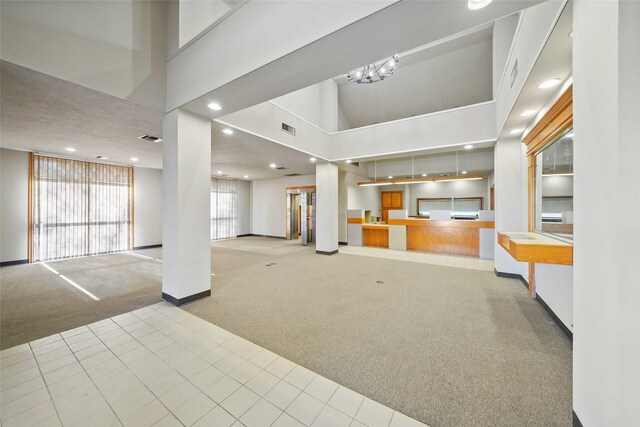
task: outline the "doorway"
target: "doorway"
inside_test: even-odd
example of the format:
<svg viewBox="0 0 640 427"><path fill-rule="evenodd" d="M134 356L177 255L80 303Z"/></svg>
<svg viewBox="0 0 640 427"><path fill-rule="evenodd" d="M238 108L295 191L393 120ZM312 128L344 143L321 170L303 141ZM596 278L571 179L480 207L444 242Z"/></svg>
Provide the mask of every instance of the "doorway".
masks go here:
<svg viewBox="0 0 640 427"><path fill-rule="evenodd" d="M298 188L287 188L287 222L286 239L291 240L299 240L301 244L305 246L311 243L315 243L315 206L316 202L315 187L302 187Z"/></svg>

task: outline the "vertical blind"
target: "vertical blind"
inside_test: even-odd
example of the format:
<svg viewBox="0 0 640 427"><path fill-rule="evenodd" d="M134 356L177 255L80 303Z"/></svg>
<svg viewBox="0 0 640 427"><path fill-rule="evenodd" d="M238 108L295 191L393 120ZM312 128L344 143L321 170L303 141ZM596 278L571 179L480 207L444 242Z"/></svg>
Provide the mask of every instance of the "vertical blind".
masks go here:
<svg viewBox="0 0 640 427"><path fill-rule="evenodd" d="M32 261L43 261L114 252L131 249L133 240L132 229L132 195L133 173L131 167L103 164L38 155L34 155L32 167Z"/></svg>
<svg viewBox="0 0 640 427"><path fill-rule="evenodd" d="M211 178L211 221L210 236L211 240L230 238L236 237L238 226L237 189L237 180Z"/></svg>

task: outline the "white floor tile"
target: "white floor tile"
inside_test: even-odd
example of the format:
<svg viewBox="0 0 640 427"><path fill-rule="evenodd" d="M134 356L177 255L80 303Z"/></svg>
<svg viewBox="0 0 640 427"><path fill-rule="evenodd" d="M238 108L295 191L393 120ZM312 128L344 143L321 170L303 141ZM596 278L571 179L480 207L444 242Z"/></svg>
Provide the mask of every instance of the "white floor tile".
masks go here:
<svg viewBox="0 0 640 427"><path fill-rule="evenodd" d="M213 366L209 366L209 367L198 373L188 378L190 382L202 391L203 391L225 376L223 372Z"/></svg>
<svg viewBox="0 0 640 427"><path fill-rule="evenodd" d="M249 362L245 362L236 368L228 374L231 377L243 384L245 384L260 372L263 370Z"/></svg>
<svg viewBox="0 0 640 427"><path fill-rule="evenodd" d="M275 376L266 371L262 371L255 376L245 384L247 387L262 397L277 384L280 380Z"/></svg>
<svg viewBox="0 0 640 427"><path fill-rule="evenodd" d="M2 427L19 427L41 425L60 425L57 413L53 404L50 400L37 405L11 418L4 418L2 422Z"/></svg>
<svg viewBox="0 0 640 427"><path fill-rule="evenodd" d="M242 364L245 363L245 359L241 358L241 357L234 354L229 354L229 355L217 362L214 366L227 374Z"/></svg>
<svg viewBox="0 0 640 427"><path fill-rule="evenodd" d="M365 397L349 389L342 386L339 386L328 402L329 405L354 418Z"/></svg>
<svg viewBox="0 0 640 427"><path fill-rule="evenodd" d="M304 427L304 424L301 423L286 413L283 413L272 425L272 427Z"/></svg>
<svg viewBox="0 0 640 427"><path fill-rule="evenodd" d="M422 423L396 411L394 411L389 427L425 427L425 424Z"/></svg>
<svg viewBox="0 0 640 427"><path fill-rule="evenodd" d="M219 404L224 408L224 409L237 418L239 418L253 406L261 397L249 389L243 386L237 390L226 399Z"/></svg>
<svg viewBox="0 0 640 427"><path fill-rule="evenodd" d="M221 346L217 347L203 353L200 357L209 363L214 364L231 354L231 351Z"/></svg>
<svg viewBox="0 0 640 427"><path fill-rule="evenodd" d="M315 398L303 392L293 401L286 410L287 413L299 421L308 426L313 422L323 408L324 404Z"/></svg>
<svg viewBox="0 0 640 427"><path fill-rule="evenodd" d="M169 414L169 412L159 400L154 400L144 406L132 412L121 417L120 418L125 426L140 427L150 426L157 422Z"/></svg>
<svg viewBox="0 0 640 427"><path fill-rule="evenodd" d="M191 426L210 411L217 406L215 402L199 391L195 396L190 399L180 407L173 411L174 415L186 426Z"/></svg>
<svg viewBox="0 0 640 427"><path fill-rule="evenodd" d="M265 370L280 378L284 378L287 374L293 370L296 365L292 362L288 360L281 357L279 357L269 365Z"/></svg>
<svg viewBox="0 0 640 427"><path fill-rule="evenodd" d="M308 394L320 400L325 403L327 403L338 388L338 384L326 378L317 374L305 389L304 391Z"/></svg>
<svg viewBox="0 0 640 427"><path fill-rule="evenodd" d="M160 401L171 411L174 411L200 393L199 389L189 382L186 381L159 397Z"/></svg>
<svg viewBox="0 0 640 427"><path fill-rule="evenodd" d="M278 355L265 349L263 349L248 360L257 366L258 366L264 369L279 357Z"/></svg>
<svg viewBox="0 0 640 427"><path fill-rule="evenodd" d="M286 375L283 379L296 387L303 390L309 385L316 375L315 373L301 366L297 365Z"/></svg>
<svg viewBox="0 0 640 427"><path fill-rule="evenodd" d="M45 388L43 388L7 403L2 402L1 411L3 419L8 419L32 408L51 399L48 392Z"/></svg>
<svg viewBox="0 0 640 427"><path fill-rule="evenodd" d="M3 358L0 362L0 368L3 369L12 365L29 359L33 359L34 356L29 349L25 350Z"/></svg>
<svg viewBox="0 0 640 427"><path fill-rule="evenodd" d="M37 377L21 384L3 391L2 390L1 398L2 406L14 400L27 395L40 389L45 387L45 383L41 377Z"/></svg>
<svg viewBox="0 0 640 427"><path fill-rule="evenodd" d="M317 417L312 424L312 427L349 427L352 420L352 418L337 410L329 406L325 406Z"/></svg>
<svg viewBox="0 0 640 427"><path fill-rule="evenodd" d="M26 344L23 344L6 349L0 351L0 359L4 359L6 357L19 353L26 351L31 351L31 349L28 343L24 343Z"/></svg>
<svg viewBox="0 0 640 427"><path fill-rule="evenodd" d="M301 391L288 383L284 381L280 381L263 397L281 409L285 410L297 397L301 392Z"/></svg>
<svg viewBox="0 0 640 427"><path fill-rule="evenodd" d="M154 424L153 423L153 427L183 427L183 424L172 414L168 414L163 418L159 421Z"/></svg>
<svg viewBox="0 0 640 427"><path fill-rule="evenodd" d="M9 377L5 377L3 371L0 371L0 392L8 389L19 385L23 383L31 380L40 377L40 370L35 366L31 368Z"/></svg>
<svg viewBox="0 0 640 427"><path fill-rule="evenodd" d="M194 424L194 427L228 427L236 422L235 418L226 411L221 407L217 406Z"/></svg>
<svg viewBox="0 0 640 427"><path fill-rule="evenodd" d="M379 403L367 398L365 398L357 414L356 413L355 419L371 427L387 427L389 424L394 411Z"/></svg>
<svg viewBox="0 0 640 427"><path fill-rule="evenodd" d="M225 376L211 386L204 390L204 393L216 402L220 403L242 386L239 382L227 376Z"/></svg>
<svg viewBox="0 0 640 427"><path fill-rule="evenodd" d="M284 412L264 399L261 399L244 414L239 420L247 427L268 427Z"/></svg>

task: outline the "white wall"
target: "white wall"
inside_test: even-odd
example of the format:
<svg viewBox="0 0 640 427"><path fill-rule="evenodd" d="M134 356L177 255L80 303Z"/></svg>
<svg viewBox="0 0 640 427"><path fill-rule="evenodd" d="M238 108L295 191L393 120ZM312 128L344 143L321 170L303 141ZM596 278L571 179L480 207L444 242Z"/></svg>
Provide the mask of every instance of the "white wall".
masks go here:
<svg viewBox="0 0 640 427"><path fill-rule="evenodd" d="M573 176L542 176L542 194L545 197L550 197L573 196Z"/></svg>
<svg viewBox="0 0 640 427"><path fill-rule="evenodd" d="M238 213L238 235L251 234L251 181L246 181L238 180L237 183Z"/></svg>
<svg viewBox="0 0 640 427"><path fill-rule="evenodd" d="M5 149L0 149L0 192L1 196L0 207L0 262L24 260L28 259L28 193L29 171L29 153Z"/></svg>
<svg viewBox="0 0 640 427"><path fill-rule="evenodd" d="M217 20L221 18L234 7L235 2L231 2L218 0L179 0L179 47L185 44Z"/></svg>
<svg viewBox="0 0 640 427"><path fill-rule="evenodd" d="M573 266L558 265L550 264L535 264L535 287L537 295L544 300L544 301L569 330L573 330Z"/></svg>
<svg viewBox="0 0 640 427"><path fill-rule="evenodd" d="M282 237L286 237L286 188L289 187L315 185L315 175L305 175L307 176L287 177L274 179L251 181L251 219L252 223L251 234Z"/></svg>
<svg viewBox="0 0 640 427"><path fill-rule="evenodd" d="M640 290L638 275L638 242L640 238L640 222L629 217L629 212L640 212L640 169L637 164L640 154L638 139L640 132L640 47L640 1L596 1L576 0L574 4L574 36L573 40L575 161L574 199L575 203L573 389L573 408L584 426L640 426ZM626 209L613 209L622 199Z"/></svg>
<svg viewBox="0 0 640 427"><path fill-rule="evenodd" d="M162 176L162 170L134 166L134 247L162 244L162 197L163 193Z"/></svg>
<svg viewBox="0 0 640 427"><path fill-rule="evenodd" d="M506 69L506 63L508 59L509 52L513 42L517 26L521 15L517 13L512 15L502 18L494 22L492 44L493 42L492 57L493 91L494 100L497 94L500 82Z"/></svg>
<svg viewBox="0 0 640 427"><path fill-rule="evenodd" d="M52 0L54 1L2 1L0 5L1 13L1 58L6 61L124 99L165 111L166 61L165 1L95 1L85 2Z"/></svg>
<svg viewBox="0 0 640 427"><path fill-rule="evenodd" d="M495 231L528 231L527 216L527 173L525 151L525 146L517 139L509 139L507 140L498 140L495 147L495 163L496 167L494 172L495 188ZM503 273L518 274L528 280L528 264L518 262L498 244L496 237L495 252L495 269L499 272Z"/></svg>

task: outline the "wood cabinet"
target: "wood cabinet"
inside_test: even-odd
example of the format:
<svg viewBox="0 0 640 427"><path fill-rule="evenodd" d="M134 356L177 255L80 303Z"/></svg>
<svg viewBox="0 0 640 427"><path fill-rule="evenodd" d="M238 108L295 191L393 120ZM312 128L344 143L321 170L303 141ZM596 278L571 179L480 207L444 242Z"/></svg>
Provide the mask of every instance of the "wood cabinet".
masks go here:
<svg viewBox="0 0 640 427"><path fill-rule="evenodd" d="M403 191L381 191L381 211L382 221L386 222L388 219L388 210L403 209Z"/></svg>

